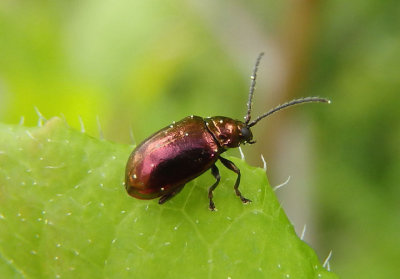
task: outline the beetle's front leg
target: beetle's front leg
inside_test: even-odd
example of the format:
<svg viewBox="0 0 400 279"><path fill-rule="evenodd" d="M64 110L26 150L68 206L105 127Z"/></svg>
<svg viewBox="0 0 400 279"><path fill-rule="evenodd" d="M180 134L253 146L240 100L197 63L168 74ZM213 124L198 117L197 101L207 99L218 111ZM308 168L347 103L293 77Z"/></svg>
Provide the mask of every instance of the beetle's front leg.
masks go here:
<svg viewBox="0 0 400 279"><path fill-rule="evenodd" d="M213 192L219 183L220 181L220 176L219 171L215 164L211 167L211 169L212 175L216 178L216 182L210 187L208 192L209 204L209 209L213 211L215 210L215 205L213 201Z"/></svg>
<svg viewBox="0 0 400 279"><path fill-rule="evenodd" d="M184 183L183 185L179 185L176 189L171 192L164 195L160 198L158 203L161 204L165 203L167 201L173 197L181 191L185 185Z"/></svg>
<svg viewBox="0 0 400 279"><path fill-rule="evenodd" d="M240 197L240 198L243 203L247 203L251 202L251 200L244 197L243 196L238 188L240 183L240 180L241 176L239 168L237 168L237 167L233 162L221 157L219 157L220 161L222 162L224 166L238 174L234 187L234 188L236 195Z"/></svg>

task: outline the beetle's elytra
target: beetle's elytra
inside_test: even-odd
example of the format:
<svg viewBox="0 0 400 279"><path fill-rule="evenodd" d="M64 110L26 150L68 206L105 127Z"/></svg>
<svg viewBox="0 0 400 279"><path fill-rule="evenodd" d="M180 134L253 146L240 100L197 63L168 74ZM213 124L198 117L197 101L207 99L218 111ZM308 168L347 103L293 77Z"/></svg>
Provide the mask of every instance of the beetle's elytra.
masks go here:
<svg viewBox="0 0 400 279"><path fill-rule="evenodd" d="M234 187L235 192L244 204L252 201L243 196L239 190L241 173L234 163L220 156L229 148L235 148L247 143L251 144L255 143L250 128L264 118L279 110L293 105L310 102L321 102L330 103L327 99L316 97L310 97L293 100L277 107L260 116L251 122L251 108L257 73L259 63L263 54L258 55L251 79L251 83L247 107L247 112L244 122L221 116L205 118L197 116L189 116L158 131L146 139L134 149L129 158L126 166L125 185L128 194L139 199L152 199L160 197L159 204L164 203L182 190L185 184L197 177L209 169L217 181L208 189L209 206L210 210L215 210L213 199L213 193L220 180L219 171L215 164L218 159L226 167L236 173L237 177Z"/></svg>

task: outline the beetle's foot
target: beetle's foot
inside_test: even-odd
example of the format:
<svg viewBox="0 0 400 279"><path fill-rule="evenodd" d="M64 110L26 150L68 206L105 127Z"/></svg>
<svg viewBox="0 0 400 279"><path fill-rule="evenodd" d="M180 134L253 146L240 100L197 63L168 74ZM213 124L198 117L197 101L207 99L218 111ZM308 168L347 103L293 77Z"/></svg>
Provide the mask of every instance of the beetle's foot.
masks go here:
<svg viewBox="0 0 400 279"><path fill-rule="evenodd" d="M247 204L247 203L251 203L252 202L251 200L244 197L241 193L237 187L235 187L235 192L237 196L241 199L242 203Z"/></svg>
<svg viewBox="0 0 400 279"><path fill-rule="evenodd" d="M158 202L160 205L165 203L170 197L170 196L165 195L161 197Z"/></svg>
<svg viewBox="0 0 400 279"><path fill-rule="evenodd" d="M245 204L253 202L251 200L246 198L242 196L240 196L241 201Z"/></svg>
<svg viewBox="0 0 400 279"><path fill-rule="evenodd" d="M216 211L215 205L213 201L211 200L210 199L209 208L211 211Z"/></svg>

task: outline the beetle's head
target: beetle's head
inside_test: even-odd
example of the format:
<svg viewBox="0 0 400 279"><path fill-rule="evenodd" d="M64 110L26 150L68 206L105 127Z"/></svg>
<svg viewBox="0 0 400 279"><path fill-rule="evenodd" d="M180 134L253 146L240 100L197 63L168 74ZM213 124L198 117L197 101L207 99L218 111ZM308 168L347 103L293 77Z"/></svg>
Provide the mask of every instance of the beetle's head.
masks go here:
<svg viewBox="0 0 400 279"><path fill-rule="evenodd" d="M255 142L252 140L253 136L251 131L249 127L243 122L226 117L220 116L216 116L214 117L206 118L205 120L207 127L212 134L218 142L221 147L225 148L233 148L237 147L241 144L249 143L251 144Z"/></svg>

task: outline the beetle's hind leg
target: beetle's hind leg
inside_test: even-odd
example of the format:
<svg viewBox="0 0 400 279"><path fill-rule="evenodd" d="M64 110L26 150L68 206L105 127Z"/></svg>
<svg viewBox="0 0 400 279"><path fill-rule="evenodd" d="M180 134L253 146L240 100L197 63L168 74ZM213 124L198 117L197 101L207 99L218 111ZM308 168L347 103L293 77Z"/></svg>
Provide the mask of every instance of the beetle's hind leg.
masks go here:
<svg viewBox="0 0 400 279"><path fill-rule="evenodd" d="M243 203L247 203L251 202L251 200L246 198L243 196L238 188L240 183L241 174L239 169L233 162L221 157L219 157L220 161L222 162L224 166L238 174L234 187L234 188L236 195L240 198Z"/></svg>
<svg viewBox="0 0 400 279"><path fill-rule="evenodd" d="M216 181L209 189L208 193L209 203L209 209L213 211L215 210L215 205L213 201L213 192L219 183L220 181L220 176L219 171L215 164L211 167L212 176L213 175L215 177Z"/></svg>
<svg viewBox="0 0 400 279"><path fill-rule="evenodd" d="M171 192L164 195L160 198L158 203L161 204L162 204L169 200L176 195L184 188L185 184L181 185L179 185L176 189Z"/></svg>

